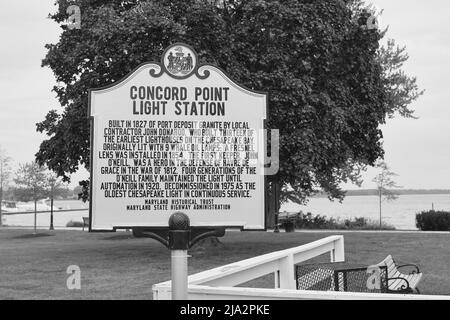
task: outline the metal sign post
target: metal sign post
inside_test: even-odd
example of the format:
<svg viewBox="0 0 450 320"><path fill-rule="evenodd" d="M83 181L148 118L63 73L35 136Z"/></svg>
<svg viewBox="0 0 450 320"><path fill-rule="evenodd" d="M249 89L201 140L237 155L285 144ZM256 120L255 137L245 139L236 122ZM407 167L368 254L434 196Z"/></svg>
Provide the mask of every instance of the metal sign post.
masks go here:
<svg viewBox="0 0 450 320"><path fill-rule="evenodd" d="M188 296L187 290L188 288L188 254L190 231L190 222L189 218L186 214L179 212L172 214L169 220L169 248L171 251L171 265L172 287L172 300L186 300Z"/></svg>
<svg viewBox="0 0 450 320"><path fill-rule="evenodd" d="M171 250L171 266L172 288L172 300L187 300L188 296L188 257L187 250Z"/></svg>
<svg viewBox="0 0 450 320"><path fill-rule="evenodd" d="M187 251L198 241L210 236L223 237L226 226L243 230L265 230L265 179L264 124L267 114L268 93L251 90L236 83L222 70L215 66L201 63L193 47L183 43L173 43L163 52L160 61L143 63L122 79L102 88L90 89L89 94L89 115L91 126L90 232L114 231L118 229L133 229L134 236L155 238L171 250L173 299L187 299Z"/></svg>

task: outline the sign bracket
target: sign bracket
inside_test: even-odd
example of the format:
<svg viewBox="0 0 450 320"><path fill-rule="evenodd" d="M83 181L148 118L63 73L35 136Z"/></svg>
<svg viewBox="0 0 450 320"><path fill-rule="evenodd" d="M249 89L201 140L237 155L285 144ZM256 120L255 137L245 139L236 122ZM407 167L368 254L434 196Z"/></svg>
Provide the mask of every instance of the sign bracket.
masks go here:
<svg viewBox="0 0 450 320"><path fill-rule="evenodd" d="M151 238L158 241L169 249L182 248L190 249L199 241L209 237L223 237L225 234L225 227L219 227L215 228L207 227L191 227L187 230L171 230L167 227L135 227L133 230L133 235L138 238Z"/></svg>

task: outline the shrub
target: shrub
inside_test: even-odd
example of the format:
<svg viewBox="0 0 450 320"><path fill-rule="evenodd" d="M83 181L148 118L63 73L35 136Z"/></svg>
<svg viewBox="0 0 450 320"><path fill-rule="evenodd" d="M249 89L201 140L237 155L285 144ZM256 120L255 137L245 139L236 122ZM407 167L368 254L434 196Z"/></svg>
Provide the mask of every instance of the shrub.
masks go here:
<svg viewBox="0 0 450 320"><path fill-rule="evenodd" d="M379 230L380 228L379 222L368 219L364 217L356 217L352 219L345 219L343 220L330 217L331 218L321 215L314 215L309 212L305 214L301 211L295 215L292 215L288 218L280 219L279 221L281 226L287 231L293 231L293 226L297 229L328 229L351 230ZM383 230L395 230L395 227L383 222L381 228Z"/></svg>
<svg viewBox="0 0 450 320"><path fill-rule="evenodd" d="M313 216L309 211L307 214L300 212L297 217L296 223L295 224L297 229L327 229L332 228L333 222L334 224L334 219L332 218L328 219L324 216L318 215Z"/></svg>
<svg viewBox="0 0 450 320"><path fill-rule="evenodd" d="M335 223L337 223L337 229L363 230L380 230L380 226L379 221L375 221L364 217L355 217L353 220L345 219L343 223L339 220ZM385 222L382 222L381 226L381 230L395 230L395 227Z"/></svg>
<svg viewBox="0 0 450 320"><path fill-rule="evenodd" d="M426 231L450 231L450 212L444 211L438 211L431 210L427 211L423 211L416 214L416 227L421 230Z"/></svg>
<svg viewBox="0 0 450 320"><path fill-rule="evenodd" d="M75 221L70 220L66 225L66 227L78 227L82 228L83 226L83 222Z"/></svg>

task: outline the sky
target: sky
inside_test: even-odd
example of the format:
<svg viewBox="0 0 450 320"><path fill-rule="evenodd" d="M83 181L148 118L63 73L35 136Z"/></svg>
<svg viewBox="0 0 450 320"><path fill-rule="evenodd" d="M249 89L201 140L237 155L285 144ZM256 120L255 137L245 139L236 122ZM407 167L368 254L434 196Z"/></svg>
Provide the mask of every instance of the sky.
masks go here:
<svg viewBox="0 0 450 320"><path fill-rule="evenodd" d="M417 77L419 86L427 92L411 106L416 112L417 120L398 117L389 121L381 127L384 135L385 160L393 172L399 174L396 178L397 183L405 188L427 189L440 188L450 189L450 106L447 99L450 87L450 25L447 21L450 2L443 0L372 0L371 3L384 10L381 19L381 26L390 26L386 37L395 39L398 44L405 45L410 58L403 68L407 73ZM47 112L52 109L61 110L52 90L55 80L50 69L41 67L41 61L46 52L44 44L58 42L60 27L46 16L55 11L54 0L0 1L0 146L14 161L15 168L20 163L33 161L40 144L46 136L36 132L36 123L44 119ZM378 173L375 169L370 169L363 174L364 182L362 188L375 188L372 178ZM85 170L73 175L71 187L77 185L77 181L88 177ZM346 184L342 187L348 189L358 189L355 185Z"/></svg>

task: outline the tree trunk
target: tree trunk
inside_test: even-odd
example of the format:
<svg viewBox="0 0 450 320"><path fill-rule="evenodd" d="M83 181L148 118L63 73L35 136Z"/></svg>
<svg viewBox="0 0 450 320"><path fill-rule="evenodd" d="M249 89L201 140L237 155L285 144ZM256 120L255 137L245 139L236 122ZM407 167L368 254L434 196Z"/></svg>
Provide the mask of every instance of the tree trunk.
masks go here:
<svg viewBox="0 0 450 320"><path fill-rule="evenodd" d="M53 219L53 200L54 202L53 197L53 188L52 186L51 195L51 210L50 221L50 225L49 230L54 230Z"/></svg>
<svg viewBox="0 0 450 320"><path fill-rule="evenodd" d="M279 232L278 225L278 215L280 208L280 204L281 186L278 181L273 181L269 184L268 182L266 188L267 188L266 207L267 212L266 217L266 226L269 228L273 228L275 232Z"/></svg>
<svg viewBox="0 0 450 320"><path fill-rule="evenodd" d="M3 164L0 160L1 164L0 162L0 228L2 225L2 213L1 204L3 200Z"/></svg>
<svg viewBox="0 0 450 320"><path fill-rule="evenodd" d="M37 228L37 200L34 200L34 234L38 233L37 232L36 230Z"/></svg>
<svg viewBox="0 0 450 320"><path fill-rule="evenodd" d="M2 225L2 213L1 204L3 200L3 189L1 184L0 186L0 228Z"/></svg>
<svg viewBox="0 0 450 320"><path fill-rule="evenodd" d="M382 192L380 188L379 193L379 228L381 231L382 227Z"/></svg>
<svg viewBox="0 0 450 320"><path fill-rule="evenodd" d="M275 225L274 232L278 233L279 232L279 228L278 224L279 224L278 218L281 205L281 199L280 201L281 191L281 186L278 180L274 183L274 191L275 211Z"/></svg>

